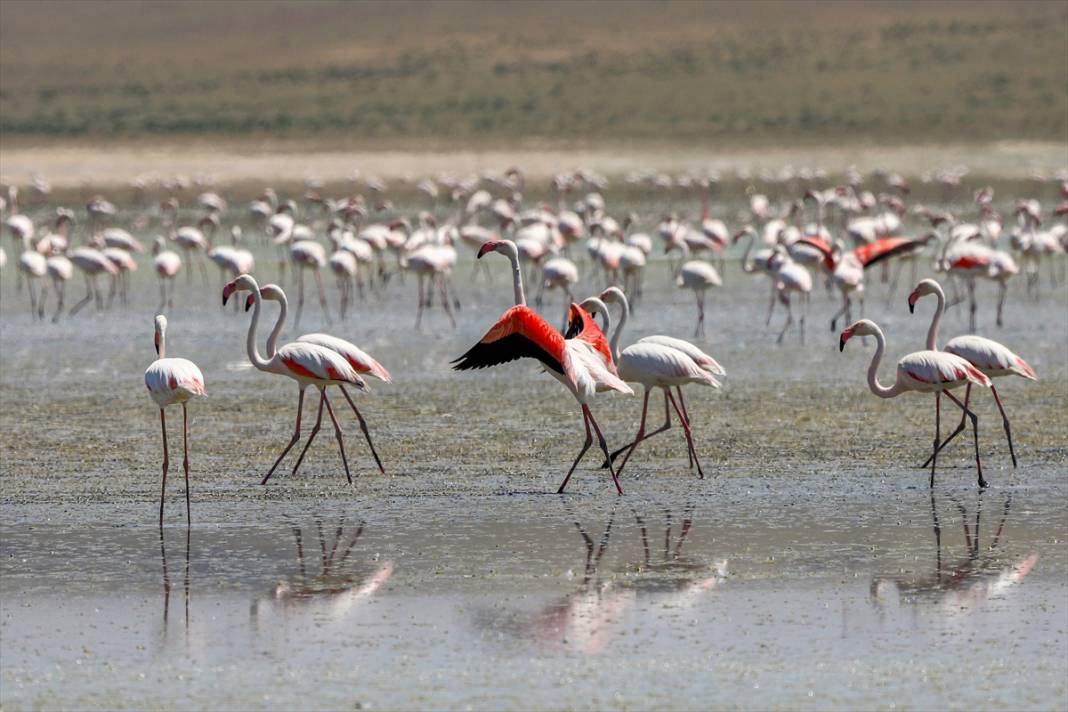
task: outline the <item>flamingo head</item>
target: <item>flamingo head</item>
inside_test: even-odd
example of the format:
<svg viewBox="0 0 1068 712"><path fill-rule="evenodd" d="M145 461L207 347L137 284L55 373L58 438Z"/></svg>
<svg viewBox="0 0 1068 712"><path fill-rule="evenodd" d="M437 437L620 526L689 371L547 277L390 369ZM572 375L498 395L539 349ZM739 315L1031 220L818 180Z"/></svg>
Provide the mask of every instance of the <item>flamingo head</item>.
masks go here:
<svg viewBox="0 0 1068 712"><path fill-rule="evenodd" d="M272 284L268 284L260 287L260 293L262 300L283 301L286 299L284 291L278 285ZM255 294L251 292L246 298L245 309L246 313L255 304Z"/></svg>
<svg viewBox="0 0 1068 712"><path fill-rule="evenodd" d="M254 278L247 274L242 274L224 286L222 293L222 303L225 307L231 295L238 291L250 291L254 293L259 293L260 289Z"/></svg>
<svg viewBox="0 0 1068 712"><path fill-rule="evenodd" d="M499 251L505 241L501 240L487 240L480 248L477 254L477 258L480 259L486 254L490 252Z"/></svg>
<svg viewBox="0 0 1068 712"><path fill-rule="evenodd" d="M602 315L604 323L604 329L607 329L609 324L609 315L607 306L601 298L595 297L589 297L582 302L579 307L584 310L592 316Z"/></svg>
<svg viewBox="0 0 1068 712"><path fill-rule="evenodd" d="M847 327L840 333L840 351L844 351L844 348L847 341L855 336L867 336L875 334L877 328L874 323L867 319L863 319Z"/></svg>
<svg viewBox="0 0 1068 712"><path fill-rule="evenodd" d="M599 295L599 299L606 303L626 303L626 297L623 291L619 287L613 286L602 291ZM582 305L586 305L584 301Z"/></svg>
<svg viewBox="0 0 1068 712"><path fill-rule="evenodd" d="M908 304L910 313L914 313L915 304L919 298L942 291L940 287L936 281L928 278L920 281L908 297Z"/></svg>
<svg viewBox="0 0 1068 712"><path fill-rule="evenodd" d="M161 340L163 339L167 325L167 320L165 316L159 313L154 320L154 344L157 355L159 356Z"/></svg>

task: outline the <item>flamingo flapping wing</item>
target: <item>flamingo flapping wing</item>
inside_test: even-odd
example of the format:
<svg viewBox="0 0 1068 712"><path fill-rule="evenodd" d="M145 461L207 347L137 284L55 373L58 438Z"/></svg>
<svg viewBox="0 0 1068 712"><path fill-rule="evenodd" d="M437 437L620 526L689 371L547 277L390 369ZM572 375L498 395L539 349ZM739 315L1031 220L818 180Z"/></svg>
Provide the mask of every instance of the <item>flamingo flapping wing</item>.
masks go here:
<svg viewBox="0 0 1068 712"><path fill-rule="evenodd" d="M508 309L477 343L463 355L452 362L454 370L480 369L513 361L522 358L534 358L540 361L548 368L560 374L568 370L564 336L531 308L519 305Z"/></svg>
<svg viewBox="0 0 1068 712"><path fill-rule="evenodd" d="M853 250L854 254L865 269L883 260L912 250L918 246L926 243L926 239L918 239L903 237L886 237L858 247Z"/></svg>
<svg viewBox="0 0 1068 712"><path fill-rule="evenodd" d="M614 375L618 376L618 371L612 357L612 353L608 341L603 332L589 313L577 304L572 303L569 310L569 324L565 339L575 338L591 346L603 358L605 367Z"/></svg>

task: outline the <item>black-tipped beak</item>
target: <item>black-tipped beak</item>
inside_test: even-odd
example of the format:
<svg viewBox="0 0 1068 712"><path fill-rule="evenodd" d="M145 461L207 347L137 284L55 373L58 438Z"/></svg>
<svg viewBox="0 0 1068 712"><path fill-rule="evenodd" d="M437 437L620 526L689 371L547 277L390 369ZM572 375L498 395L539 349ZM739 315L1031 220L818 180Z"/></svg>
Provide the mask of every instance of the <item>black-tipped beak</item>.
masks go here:
<svg viewBox="0 0 1068 712"><path fill-rule="evenodd" d="M245 307L245 312L247 312L250 310L254 303L253 301L247 301Z"/></svg>
<svg viewBox="0 0 1068 712"><path fill-rule="evenodd" d="M224 292L222 296L222 305L225 307L228 301L228 295Z"/></svg>
<svg viewBox="0 0 1068 712"><path fill-rule="evenodd" d="M914 302L910 301L909 299L908 305L910 313L911 314L915 313L914 312Z"/></svg>
<svg viewBox="0 0 1068 712"><path fill-rule="evenodd" d="M840 349L839 347L840 352L844 351L844 347L846 342L846 339L844 335L840 337Z"/></svg>
<svg viewBox="0 0 1068 712"><path fill-rule="evenodd" d="M155 346L155 350L157 354L158 357L159 353L159 344L157 343L153 346Z"/></svg>

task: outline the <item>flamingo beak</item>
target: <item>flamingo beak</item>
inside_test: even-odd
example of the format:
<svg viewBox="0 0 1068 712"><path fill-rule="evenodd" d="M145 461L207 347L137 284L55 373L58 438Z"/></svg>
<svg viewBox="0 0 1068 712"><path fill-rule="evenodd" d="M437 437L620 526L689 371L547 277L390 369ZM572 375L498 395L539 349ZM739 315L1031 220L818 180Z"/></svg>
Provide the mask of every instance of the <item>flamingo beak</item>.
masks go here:
<svg viewBox="0 0 1068 712"><path fill-rule="evenodd" d="M501 244L497 241L491 240L483 244L479 250L477 255L477 259L481 259L483 256L489 252L494 251L498 244Z"/></svg>
<svg viewBox="0 0 1068 712"><path fill-rule="evenodd" d="M233 293L236 289L232 283L228 283L228 284L224 286L222 293L222 304L224 307L227 303L229 298Z"/></svg>
<svg viewBox="0 0 1068 712"><path fill-rule="evenodd" d="M841 332L840 339L840 352L844 351L845 344L853 335L851 329L846 329Z"/></svg>
<svg viewBox="0 0 1068 712"><path fill-rule="evenodd" d="M252 293L246 298L245 310L246 312L250 310L253 305L255 301L255 297Z"/></svg>
<svg viewBox="0 0 1068 712"><path fill-rule="evenodd" d="M917 295L915 292L911 292L908 298L908 305L910 314L914 313L915 302L917 301Z"/></svg>
<svg viewBox="0 0 1068 712"><path fill-rule="evenodd" d="M160 337L158 331L154 336L154 343L155 349L157 356L159 355Z"/></svg>

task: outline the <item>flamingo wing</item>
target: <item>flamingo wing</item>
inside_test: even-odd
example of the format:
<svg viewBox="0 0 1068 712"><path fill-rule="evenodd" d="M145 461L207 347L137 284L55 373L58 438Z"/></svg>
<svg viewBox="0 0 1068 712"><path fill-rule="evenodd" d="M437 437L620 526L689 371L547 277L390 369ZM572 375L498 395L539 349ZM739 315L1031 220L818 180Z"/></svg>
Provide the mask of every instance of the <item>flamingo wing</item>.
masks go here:
<svg viewBox="0 0 1068 712"><path fill-rule="evenodd" d="M569 321L565 339L577 339L591 346L601 357L605 365L613 375L619 375L612 357L612 353L608 341L603 332L589 313L577 304L572 303L569 310Z"/></svg>
<svg viewBox="0 0 1068 712"><path fill-rule="evenodd" d="M315 344L322 346L338 353L360 374L369 374L387 383L392 382L391 376L385 368L375 359L352 343L345 340L331 335L319 333L313 333L300 336L296 341Z"/></svg>
<svg viewBox="0 0 1068 712"><path fill-rule="evenodd" d="M1008 371L1031 380L1037 380L1037 375L1032 367L1023 359L1007 347L995 341L976 335L958 336L946 343L943 351L959 356L984 372Z"/></svg>
<svg viewBox="0 0 1068 712"><path fill-rule="evenodd" d="M566 362L564 337L538 314L527 306L515 306L506 311L477 344L452 362L454 370L480 369L513 361L522 358L534 358L541 361L547 368L564 375Z"/></svg>
<svg viewBox="0 0 1068 712"><path fill-rule="evenodd" d="M872 265L896 255L908 252L927 243L921 240L903 237L889 237L879 239L867 244L862 245L854 249L854 254L865 269Z"/></svg>
<svg viewBox="0 0 1068 712"><path fill-rule="evenodd" d="M826 241L820 237L812 235L802 237L795 241L794 245L807 245L817 250L822 256L822 260L825 267L830 270L835 268L832 246Z"/></svg>
<svg viewBox="0 0 1068 712"><path fill-rule="evenodd" d="M990 379L965 359L950 353L931 351L919 351L907 355L898 362L898 370L914 381L935 385L956 383L968 381L980 386L987 387L991 385Z"/></svg>

